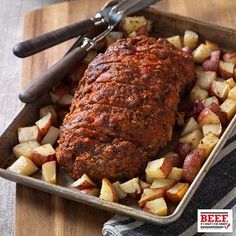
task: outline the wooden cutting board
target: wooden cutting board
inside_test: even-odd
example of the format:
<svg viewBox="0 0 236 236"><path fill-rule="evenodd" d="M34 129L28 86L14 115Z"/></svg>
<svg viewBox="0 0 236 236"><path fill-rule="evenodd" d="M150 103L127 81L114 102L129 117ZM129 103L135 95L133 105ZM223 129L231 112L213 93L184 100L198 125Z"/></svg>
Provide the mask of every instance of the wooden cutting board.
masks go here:
<svg viewBox="0 0 236 236"><path fill-rule="evenodd" d="M102 224L114 214L99 210L45 193L25 187L17 185L16 196L15 236L35 235L48 235L52 236L69 235L82 235L86 236L101 235ZM49 6L45 8L29 12L25 16L23 38L27 39L43 33L86 18L93 16L97 10L107 1L105 0L78 0ZM236 7L236 0L200 0L196 1L188 0L165 0L155 5L156 8L184 15L233 28L236 24L236 17L235 13ZM63 56L72 41L69 41L31 57L23 60L22 67L22 76L21 81L23 86L53 64Z"/></svg>

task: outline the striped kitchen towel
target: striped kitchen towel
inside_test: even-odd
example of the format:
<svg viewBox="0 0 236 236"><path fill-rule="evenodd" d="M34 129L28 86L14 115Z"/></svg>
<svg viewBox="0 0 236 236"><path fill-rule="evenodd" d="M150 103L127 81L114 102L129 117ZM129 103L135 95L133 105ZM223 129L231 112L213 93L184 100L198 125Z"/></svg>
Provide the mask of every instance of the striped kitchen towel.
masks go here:
<svg viewBox="0 0 236 236"><path fill-rule="evenodd" d="M175 222L165 226L160 226L142 222L136 220L125 216L116 216L105 223L102 232L104 236L141 236L143 235L148 236L165 235L169 236L174 235L189 236L197 234L197 209L209 209L213 208L218 209L233 209L233 217L234 221L233 223L234 235L236 235L236 129L234 131L219 155L216 161L201 184L198 190L193 197L180 219Z"/></svg>

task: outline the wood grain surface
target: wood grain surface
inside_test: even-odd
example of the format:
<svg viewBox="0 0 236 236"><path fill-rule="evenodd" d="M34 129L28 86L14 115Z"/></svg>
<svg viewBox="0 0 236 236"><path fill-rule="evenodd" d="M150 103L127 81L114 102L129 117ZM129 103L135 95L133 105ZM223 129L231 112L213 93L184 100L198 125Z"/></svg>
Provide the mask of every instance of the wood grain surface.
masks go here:
<svg viewBox="0 0 236 236"><path fill-rule="evenodd" d="M16 213L15 232L16 236L21 235L86 235L101 235L101 231L103 223L110 218L112 214L57 197L21 186L17 186L16 201ZM24 31L24 38L26 39L57 28L94 15L95 11L101 7L107 0L79 0L46 7L36 11L30 12L25 16ZM235 13L236 7L236 0L200 0L196 1L188 0L164 0L154 6L157 8L166 11L180 14L224 26L234 28L236 24L236 17ZM62 57L66 50L72 42L71 41L62 44L29 58L23 60L22 73L22 86L26 84L44 70L53 64Z"/></svg>

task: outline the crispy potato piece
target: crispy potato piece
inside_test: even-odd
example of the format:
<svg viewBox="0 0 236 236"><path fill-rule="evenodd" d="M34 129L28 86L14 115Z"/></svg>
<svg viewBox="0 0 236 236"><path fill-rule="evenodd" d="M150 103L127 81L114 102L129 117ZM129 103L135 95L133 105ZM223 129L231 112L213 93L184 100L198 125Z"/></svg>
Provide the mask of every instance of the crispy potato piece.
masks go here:
<svg viewBox="0 0 236 236"><path fill-rule="evenodd" d="M16 145L16 147L15 145L13 149L13 153L17 159L18 158L21 156L25 156L27 158L31 159L31 157L32 153L35 148L40 146L39 142L37 141L27 141L29 142L24 142Z"/></svg>
<svg viewBox="0 0 236 236"><path fill-rule="evenodd" d="M148 162L147 166L145 170L147 176L151 178L165 178L171 171L172 167L171 163L168 159L162 158L152 161Z"/></svg>
<svg viewBox="0 0 236 236"><path fill-rule="evenodd" d="M228 94L228 98L235 100L236 100L236 87L235 87L231 89Z"/></svg>
<svg viewBox="0 0 236 236"><path fill-rule="evenodd" d="M154 188L166 190L170 189L171 187L175 185L176 181L173 179L155 179L152 184L150 188Z"/></svg>
<svg viewBox="0 0 236 236"><path fill-rule="evenodd" d="M144 189L144 190L138 203L139 203L139 206L142 207L149 201L162 197L164 197L165 193L166 192L162 189L153 189L148 188Z"/></svg>
<svg viewBox="0 0 236 236"><path fill-rule="evenodd" d="M57 114L53 106L52 105L48 105L48 106L43 107L40 109L39 114L40 118L44 117L46 115L50 112L52 116L52 119L54 126L57 122Z"/></svg>
<svg viewBox="0 0 236 236"><path fill-rule="evenodd" d="M80 178L73 183L72 182L71 187L75 188L79 190L87 189L92 188L94 188L98 186L85 174L83 174Z"/></svg>
<svg viewBox="0 0 236 236"><path fill-rule="evenodd" d="M43 117L39 120L35 122L36 125L39 129L41 136L43 136L47 133L53 122L52 120L52 116L50 112L48 113Z"/></svg>
<svg viewBox="0 0 236 236"><path fill-rule="evenodd" d="M180 202L184 196L187 191L189 187L189 184L187 183L179 183L181 182L178 183L168 190L167 190L166 194L169 200L173 202Z"/></svg>
<svg viewBox="0 0 236 236"><path fill-rule="evenodd" d="M179 35L174 35L176 36L172 36L165 39L168 41L176 47L180 49L182 48L181 40Z"/></svg>
<svg viewBox="0 0 236 236"><path fill-rule="evenodd" d="M181 180L182 178L183 173L183 169L181 168L173 167L171 172L170 173L167 177L169 179L173 179L177 181Z"/></svg>
<svg viewBox="0 0 236 236"><path fill-rule="evenodd" d="M120 186L120 182L118 181L117 181L113 183L113 186L117 194L119 200L124 199L127 195L127 193L122 190Z"/></svg>
<svg viewBox="0 0 236 236"><path fill-rule="evenodd" d="M167 216L168 210L167 205L164 198L162 197L160 198L158 198L154 200L150 201L147 202L144 207L143 210L154 214L154 215L161 216Z"/></svg>
<svg viewBox="0 0 236 236"><path fill-rule="evenodd" d="M236 52L228 52L223 55L223 59L225 62L229 62L230 63L236 64Z"/></svg>
<svg viewBox="0 0 236 236"><path fill-rule="evenodd" d="M207 107L213 103L217 104L218 106L219 104L219 99L218 101L217 97L213 96L208 98L207 98L203 101L204 107Z"/></svg>
<svg viewBox="0 0 236 236"><path fill-rule="evenodd" d="M121 184L120 183L120 187L125 193L130 194L140 194L141 192L141 188L139 182L139 178L137 177L138 178L134 178Z"/></svg>
<svg viewBox="0 0 236 236"><path fill-rule="evenodd" d="M229 84L224 81L213 81L212 85L211 86L211 92L216 96L221 99L225 100L227 97L228 93L230 89L230 88Z"/></svg>
<svg viewBox="0 0 236 236"><path fill-rule="evenodd" d="M236 101L230 98L227 98L220 106L221 110L227 114L228 120L229 120L233 117L236 112Z"/></svg>
<svg viewBox="0 0 236 236"><path fill-rule="evenodd" d="M29 176L36 172L38 169L38 168L34 163L33 161L23 156L20 156L9 168L8 166L8 170L22 175Z"/></svg>
<svg viewBox="0 0 236 236"><path fill-rule="evenodd" d="M220 61L219 65L219 69L220 75L224 78L231 78L233 76L234 72L234 70L235 64L233 63L222 61Z"/></svg>
<svg viewBox="0 0 236 236"><path fill-rule="evenodd" d="M138 182L140 182L140 186L142 190L147 189L145 188L150 188L151 184L145 182L141 180Z"/></svg>
<svg viewBox="0 0 236 236"><path fill-rule="evenodd" d="M49 161L51 162L47 162L42 165L42 171L43 179L47 182L52 184L56 184L56 161Z"/></svg>
<svg viewBox="0 0 236 236"><path fill-rule="evenodd" d="M118 197L114 187L107 179L103 178L102 181L102 185L99 198L100 198L107 201L114 202L118 202Z"/></svg>
<svg viewBox="0 0 236 236"><path fill-rule="evenodd" d="M196 130L192 131L192 132L181 137L179 140L180 143L186 143L191 144L191 148L192 150L197 147L199 143L203 136L202 132L200 131L202 130Z"/></svg>
<svg viewBox="0 0 236 236"><path fill-rule="evenodd" d="M21 143L29 141L40 141L41 137L40 131L39 130L37 126L35 124L34 126L26 127L24 127L18 128L18 137L19 143Z"/></svg>
<svg viewBox="0 0 236 236"><path fill-rule="evenodd" d="M191 102L192 101L196 101L194 100L199 99L203 100L207 98L208 96L208 91L205 90L201 88L197 85L195 85L192 89L190 95Z"/></svg>
<svg viewBox="0 0 236 236"><path fill-rule="evenodd" d="M218 115L213 112L209 107L208 107L201 111L201 112L198 117L198 122L199 126L202 126L206 124L220 124L220 120Z"/></svg>
<svg viewBox="0 0 236 236"><path fill-rule="evenodd" d="M33 160L36 165L40 166L47 162L55 160L55 151L51 144L47 144L40 146L34 149L32 153L31 159Z"/></svg>
<svg viewBox="0 0 236 236"><path fill-rule="evenodd" d="M57 139L59 135L60 131L59 129L53 126L51 126L48 131L46 135L44 137L41 142L41 144L51 144L53 146Z"/></svg>
<svg viewBox="0 0 236 236"><path fill-rule="evenodd" d="M210 133L211 133L217 136L218 138L221 135L222 131L222 127L220 123L218 124L206 124L202 126L203 135L205 136L209 134Z"/></svg>
<svg viewBox="0 0 236 236"><path fill-rule="evenodd" d="M204 60L203 64L202 62L202 67L204 71L213 71L218 72L219 68L220 59L221 53L221 51L217 50L219 51L215 51L211 52L211 55L209 59Z"/></svg>
<svg viewBox="0 0 236 236"><path fill-rule="evenodd" d="M210 56L212 51L204 44L200 44L192 53L194 61L197 63L201 63L207 58Z"/></svg>
<svg viewBox="0 0 236 236"><path fill-rule="evenodd" d="M192 117L190 117L186 122L186 123L181 133L181 136L183 136L187 134L192 132L193 131L197 129L199 129L199 127L197 121Z"/></svg>
<svg viewBox="0 0 236 236"><path fill-rule="evenodd" d="M197 79L196 84L203 89L208 90L213 81L215 81L217 79L217 75L215 71L204 71L199 75L201 76Z"/></svg>
<svg viewBox="0 0 236 236"><path fill-rule="evenodd" d="M213 149L217 143L218 143L219 139L217 136L210 132L210 133L207 134L200 142L198 146L198 149L204 150L205 152L204 160L208 157Z"/></svg>
<svg viewBox="0 0 236 236"><path fill-rule="evenodd" d="M184 46L187 46L192 49L195 49L198 45L199 36L198 35L196 32L190 30L186 30L185 32L183 42L184 40Z"/></svg>

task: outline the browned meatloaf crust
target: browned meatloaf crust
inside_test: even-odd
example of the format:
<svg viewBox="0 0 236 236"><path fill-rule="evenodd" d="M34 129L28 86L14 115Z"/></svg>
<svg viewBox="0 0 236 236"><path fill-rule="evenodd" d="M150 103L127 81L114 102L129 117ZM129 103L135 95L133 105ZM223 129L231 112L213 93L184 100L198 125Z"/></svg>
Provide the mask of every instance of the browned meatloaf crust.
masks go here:
<svg viewBox="0 0 236 236"><path fill-rule="evenodd" d="M59 165L65 168L74 179L78 178L85 173L95 180L101 180L104 176L112 181L128 179L139 175L144 169L146 163L156 155L160 148L164 146L172 138L172 131L175 121L175 117L181 94L194 80L194 63L190 55L176 48L163 39L148 38L143 36L135 39L123 39L110 46L106 52L98 55L88 67L75 94L73 102L61 128L59 143L56 154Z"/></svg>

